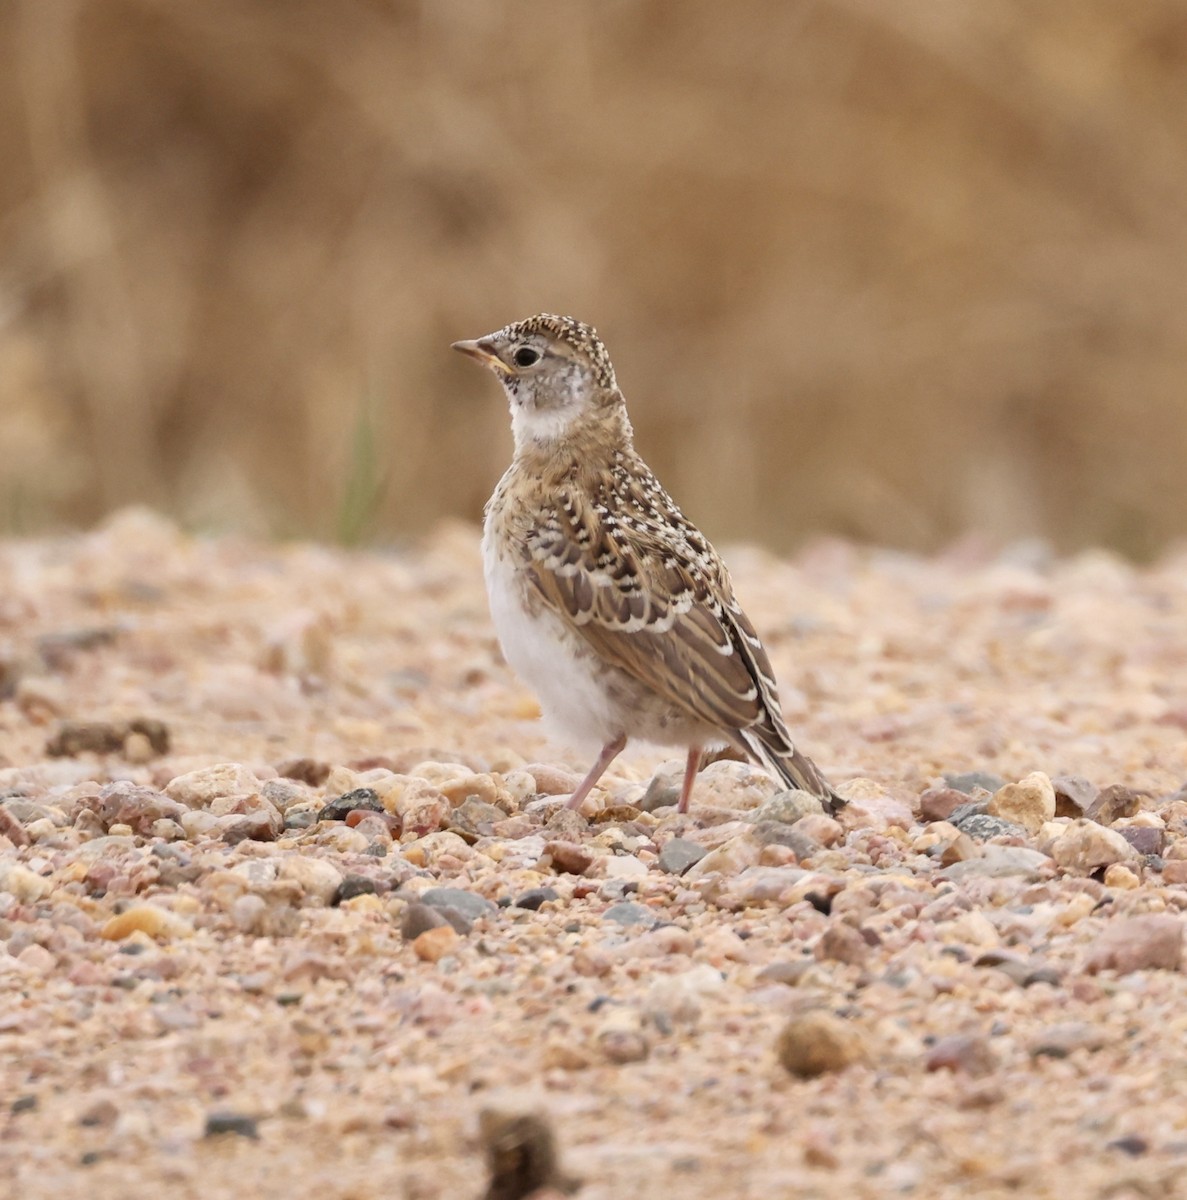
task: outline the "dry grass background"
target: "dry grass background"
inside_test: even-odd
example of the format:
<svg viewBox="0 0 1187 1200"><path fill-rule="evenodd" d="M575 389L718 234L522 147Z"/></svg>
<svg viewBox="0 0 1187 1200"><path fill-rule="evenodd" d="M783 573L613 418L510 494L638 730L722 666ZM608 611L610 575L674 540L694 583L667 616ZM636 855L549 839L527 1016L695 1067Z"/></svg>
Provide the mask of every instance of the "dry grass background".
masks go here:
<svg viewBox="0 0 1187 1200"><path fill-rule="evenodd" d="M21 530L84 522L131 500L161 505L192 524L348 538L413 534L442 513L474 517L510 452L505 413L492 384L446 347L541 308L594 320L610 344L646 454L690 512L716 537L757 537L784 549L816 530L928 548L974 528L1004 539L1041 532L1066 548L1101 541L1142 556L1182 533L1187 496L1187 10L1181 3L865 0L495 2L477 0L6 0L0 21L0 527Z"/></svg>

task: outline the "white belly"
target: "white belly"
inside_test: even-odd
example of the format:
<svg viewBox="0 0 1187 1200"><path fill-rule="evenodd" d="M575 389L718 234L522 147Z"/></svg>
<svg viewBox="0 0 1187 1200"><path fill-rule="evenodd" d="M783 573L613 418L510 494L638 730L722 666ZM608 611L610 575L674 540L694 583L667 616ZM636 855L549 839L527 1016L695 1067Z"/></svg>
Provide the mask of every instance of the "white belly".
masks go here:
<svg viewBox="0 0 1187 1200"><path fill-rule="evenodd" d="M520 678L536 692L546 721L560 734L581 744L604 744L624 732L621 717L616 715L580 636L569 629L559 617L543 608L530 613L525 602L525 583L508 559L498 555L488 534L483 538L484 571L492 618L504 656Z"/></svg>

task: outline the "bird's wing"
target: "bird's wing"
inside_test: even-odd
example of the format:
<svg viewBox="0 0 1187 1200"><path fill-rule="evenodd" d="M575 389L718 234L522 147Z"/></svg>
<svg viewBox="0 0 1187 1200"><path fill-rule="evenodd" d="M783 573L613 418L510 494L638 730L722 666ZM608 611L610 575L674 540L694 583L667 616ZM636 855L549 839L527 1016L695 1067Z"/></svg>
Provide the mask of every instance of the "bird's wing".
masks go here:
<svg viewBox="0 0 1187 1200"><path fill-rule="evenodd" d="M556 495L549 519L537 523L527 539L525 569L543 602L577 632L604 658L693 718L729 733L764 726L773 736L785 730L776 697L773 671L759 638L735 598L727 572L707 542L673 505L661 515L655 511L654 492L638 505L601 505L574 491Z"/></svg>

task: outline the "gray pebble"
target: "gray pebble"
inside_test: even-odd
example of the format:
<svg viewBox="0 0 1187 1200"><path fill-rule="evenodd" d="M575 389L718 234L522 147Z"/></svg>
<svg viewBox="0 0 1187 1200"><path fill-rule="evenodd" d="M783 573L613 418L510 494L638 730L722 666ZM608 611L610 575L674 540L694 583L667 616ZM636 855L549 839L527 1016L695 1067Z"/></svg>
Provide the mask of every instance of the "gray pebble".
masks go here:
<svg viewBox="0 0 1187 1200"><path fill-rule="evenodd" d="M752 812L751 819L757 824L770 821L790 825L809 815L821 814L824 810L820 799L803 790L793 789L777 793Z"/></svg>
<svg viewBox="0 0 1187 1200"><path fill-rule="evenodd" d="M664 807L673 807L678 804L680 796L680 786L670 776L658 774L652 778L644 795L637 805L641 811L650 813Z"/></svg>
<svg viewBox="0 0 1187 1200"><path fill-rule="evenodd" d="M362 810L382 813L384 808L377 794L372 788L364 788L355 789L327 802L318 815L321 820L344 820L351 811Z"/></svg>
<svg viewBox="0 0 1187 1200"><path fill-rule="evenodd" d="M608 907L602 915L602 920L624 925L641 925L653 926L658 923L658 918L652 910L640 904L628 901L621 901Z"/></svg>
<svg viewBox="0 0 1187 1200"><path fill-rule="evenodd" d="M987 841L994 837L1009 836L1028 837L1027 830L1022 825L985 813L974 813L959 822L952 822L961 832L978 841Z"/></svg>
<svg viewBox="0 0 1187 1200"><path fill-rule="evenodd" d="M441 910L451 909L459 913L468 920L472 921L497 911L497 906L491 901L475 893L461 888L440 887L428 889L421 895L420 900L422 904Z"/></svg>
<svg viewBox="0 0 1187 1200"><path fill-rule="evenodd" d="M204 1136L209 1138L223 1134L234 1134L252 1139L258 1139L258 1123L256 1118L233 1112L211 1112L206 1118Z"/></svg>
<svg viewBox="0 0 1187 1200"><path fill-rule="evenodd" d="M972 801L957 806L949 815L947 819L950 823L959 827L960 823L974 816L986 813L988 809L989 798L987 797L982 800Z"/></svg>
<svg viewBox="0 0 1187 1200"><path fill-rule="evenodd" d="M408 903L404 912L401 924L401 934L406 941L412 941L426 931L452 923L444 912L420 903Z"/></svg>
<svg viewBox="0 0 1187 1200"><path fill-rule="evenodd" d="M681 875L702 858L706 852L704 847L687 839L673 838L665 844L658 857L658 864L660 869L670 874Z"/></svg>
<svg viewBox="0 0 1187 1200"><path fill-rule="evenodd" d="M764 821L754 826L753 835L763 845L778 844L792 849L799 861L821 851L823 847L814 839L793 827L776 821Z"/></svg>
<svg viewBox="0 0 1187 1200"><path fill-rule="evenodd" d="M541 887L528 890L516 897L513 903L515 907L532 911L537 911L545 902L558 900L559 896L556 890L550 887Z"/></svg>
<svg viewBox="0 0 1187 1200"><path fill-rule="evenodd" d="M357 874L347 874L339 886L332 902L335 907L344 901L363 894L374 894L377 890L375 881L365 876Z"/></svg>
<svg viewBox="0 0 1187 1200"><path fill-rule="evenodd" d="M970 794L977 788L981 788L991 793L995 793L1003 787L1007 781L993 773L978 771L972 771L944 776L946 785L956 790Z"/></svg>

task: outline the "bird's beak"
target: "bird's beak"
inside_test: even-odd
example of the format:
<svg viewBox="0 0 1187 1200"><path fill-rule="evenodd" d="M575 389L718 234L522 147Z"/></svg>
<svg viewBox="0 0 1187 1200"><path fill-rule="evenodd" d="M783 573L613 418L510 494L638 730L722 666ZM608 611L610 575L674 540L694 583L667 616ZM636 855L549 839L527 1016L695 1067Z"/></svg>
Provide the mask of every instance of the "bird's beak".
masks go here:
<svg viewBox="0 0 1187 1200"><path fill-rule="evenodd" d="M511 374L508 368L496 355L491 344L484 339L459 341L452 344L453 349L473 358L481 364L501 375Z"/></svg>

